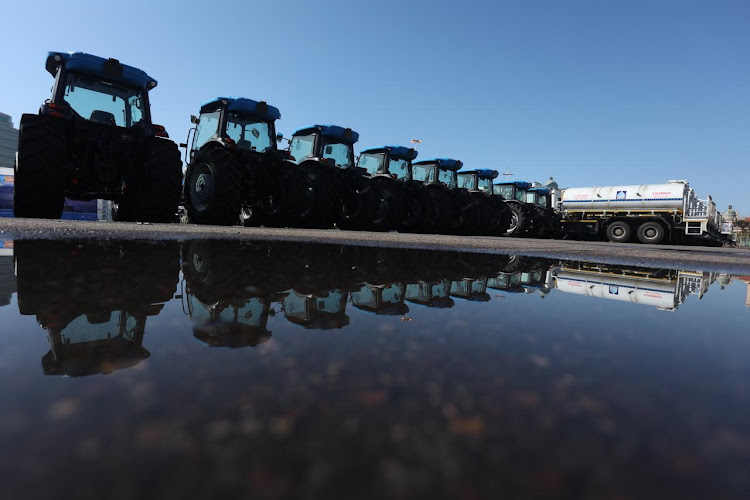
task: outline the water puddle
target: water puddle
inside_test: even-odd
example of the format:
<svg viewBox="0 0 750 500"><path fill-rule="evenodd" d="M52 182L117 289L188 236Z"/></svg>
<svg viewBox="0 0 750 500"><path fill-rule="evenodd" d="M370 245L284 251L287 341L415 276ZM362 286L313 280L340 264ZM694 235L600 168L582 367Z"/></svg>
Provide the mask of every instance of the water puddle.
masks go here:
<svg viewBox="0 0 750 500"><path fill-rule="evenodd" d="M750 489L750 398L746 382L750 376L750 278L698 270L651 269L513 256L279 243L200 241L162 243L18 240L0 242L0 441L1 497L36 498L61 490L84 499L116 496L220 498L258 493L267 497L561 497L734 497Z"/></svg>

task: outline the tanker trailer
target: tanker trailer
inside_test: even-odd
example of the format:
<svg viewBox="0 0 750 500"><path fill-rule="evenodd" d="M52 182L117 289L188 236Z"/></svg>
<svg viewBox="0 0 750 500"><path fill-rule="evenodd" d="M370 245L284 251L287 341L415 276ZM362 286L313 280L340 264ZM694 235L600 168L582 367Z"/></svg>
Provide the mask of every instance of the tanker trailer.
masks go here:
<svg viewBox="0 0 750 500"><path fill-rule="evenodd" d="M722 240L717 209L710 196L704 200L699 199L686 181L672 180L664 184L629 185L596 187L568 188L561 191L558 207L562 218L561 222L568 237L592 235L604 237L613 242L628 242L635 237L640 242L653 244L665 242L678 243L698 242L720 244Z"/></svg>
<svg viewBox="0 0 750 500"><path fill-rule="evenodd" d="M701 298L715 278L713 274L709 273L659 269L630 268L582 263L565 262L553 271L553 278L556 289L563 292L655 307L660 310L673 311L691 294L696 294Z"/></svg>

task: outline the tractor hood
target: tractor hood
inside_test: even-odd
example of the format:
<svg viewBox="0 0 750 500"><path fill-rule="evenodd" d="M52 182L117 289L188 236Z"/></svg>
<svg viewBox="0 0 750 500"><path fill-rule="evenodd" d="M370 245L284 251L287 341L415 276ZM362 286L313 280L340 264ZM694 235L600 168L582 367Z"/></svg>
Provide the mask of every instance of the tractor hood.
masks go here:
<svg viewBox="0 0 750 500"><path fill-rule="evenodd" d="M269 105L264 101L257 101L250 99L239 97L218 97L203 104L200 111L202 113L212 111L221 105L225 105L228 111L243 114L250 115L263 120L268 120L275 121L281 117L279 109L273 106Z"/></svg>
<svg viewBox="0 0 750 500"><path fill-rule="evenodd" d="M452 159L448 158L436 158L434 159L422 160L414 164L421 165L434 164L438 166L438 168L444 169L452 171L457 171L461 169L464 164L459 160Z"/></svg>
<svg viewBox="0 0 750 500"><path fill-rule="evenodd" d="M312 126L301 129L294 133L294 135L306 135L317 132L321 136L341 140L346 143L353 144L357 142L359 138L359 134L351 129L333 125L312 125Z"/></svg>
<svg viewBox="0 0 750 500"><path fill-rule="evenodd" d="M157 81L141 70L121 63L114 59L106 59L93 55L80 52L49 52L46 61L46 70L55 77L58 65L64 64L66 69L70 71L75 71L113 82L145 90L150 90L157 86Z"/></svg>

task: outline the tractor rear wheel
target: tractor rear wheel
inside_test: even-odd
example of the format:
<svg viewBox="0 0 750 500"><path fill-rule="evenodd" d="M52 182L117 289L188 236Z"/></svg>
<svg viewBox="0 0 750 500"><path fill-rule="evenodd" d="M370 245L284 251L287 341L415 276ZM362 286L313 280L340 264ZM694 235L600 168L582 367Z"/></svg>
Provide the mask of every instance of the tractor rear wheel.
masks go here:
<svg viewBox="0 0 750 500"><path fill-rule="evenodd" d="M59 219L62 214L65 200L66 182L65 164L67 160L66 130L64 121L50 116L24 114L21 120L19 131L18 155L14 168L15 172L14 213L16 217Z"/></svg>
<svg viewBox="0 0 750 500"><path fill-rule="evenodd" d="M339 206L339 196L337 185L335 168L311 161L301 163L300 167L308 178L307 191L305 195L305 203L299 223L301 227L324 229L332 228L336 220Z"/></svg>
<svg viewBox="0 0 750 500"><path fill-rule="evenodd" d="M379 181L381 182L375 182L373 186L375 205L370 215L368 229L372 231L388 231L397 227L399 223L404 217L404 194L402 189L388 182Z"/></svg>
<svg viewBox="0 0 750 500"><path fill-rule="evenodd" d="M463 214L453 199L448 192L441 189L433 189L429 191L437 202L439 209L439 217L434 231L441 234L455 234L461 227L463 223Z"/></svg>
<svg viewBox="0 0 750 500"><path fill-rule="evenodd" d="M233 225L237 222L241 206L241 166L231 154L220 148L216 147L198 153L187 169L185 187L185 200L187 212L191 221L198 224Z"/></svg>
<svg viewBox="0 0 750 500"><path fill-rule="evenodd" d="M437 200L423 187L418 188L405 194L404 199L405 206L404 215L398 229L403 232L428 233L436 226L440 213Z"/></svg>
<svg viewBox="0 0 750 500"><path fill-rule="evenodd" d="M510 221L507 229L505 233L506 236L512 236L517 237L524 234L528 225L528 221L526 217L526 213L520 205L516 203L508 204L511 214Z"/></svg>
<svg viewBox="0 0 750 500"><path fill-rule="evenodd" d="M175 221L180 200L180 193L182 182L182 162L177 145L168 139L155 137L148 142L148 157L143 184L136 187L134 199L136 220L144 222L169 223Z"/></svg>

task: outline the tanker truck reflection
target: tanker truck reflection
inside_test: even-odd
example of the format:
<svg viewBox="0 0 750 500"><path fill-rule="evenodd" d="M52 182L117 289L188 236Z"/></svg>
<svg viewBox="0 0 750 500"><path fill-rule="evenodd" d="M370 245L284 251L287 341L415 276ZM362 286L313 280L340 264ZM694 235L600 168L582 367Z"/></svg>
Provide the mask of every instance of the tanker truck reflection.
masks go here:
<svg viewBox="0 0 750 500"><path fill-rule="evenodd" d="M82 376L100 373L104 374L134 366L150 356L142 346L147 317L158 315L167 301L171 300L177 284L179 269L179 247L174 244L148 245L132 242L106 242L16 241L15 250L19 310L22 315L35 315L40 326L47 331L50 350L42 359L43 373L53 375Z"/></svg>
<svg viewBox="0 0 750 500"><path fill-rule="evenodd" d="M666 311L674 311L684 302L687 297L694 294L701 299L717 276L713 273L682 271L667 269L629 268L619 266L603 265L580 262L563 262L554 271L554 281L556 289L562 292L650 306Z"/></svg>

